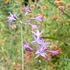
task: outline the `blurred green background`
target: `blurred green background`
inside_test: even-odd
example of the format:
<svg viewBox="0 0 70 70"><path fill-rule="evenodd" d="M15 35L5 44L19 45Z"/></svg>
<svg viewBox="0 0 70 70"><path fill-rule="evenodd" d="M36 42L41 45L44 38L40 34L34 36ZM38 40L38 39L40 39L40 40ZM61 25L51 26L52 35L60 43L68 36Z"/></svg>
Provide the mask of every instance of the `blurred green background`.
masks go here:
<svg viewBox="0 0 70 70"><path fill-rule="evenodd" d="M0 0L0 70L21 70L22 60L21 44L21 40L20 36L21 32L21 27L19 22L17 21L13 22L14 25L16 25L16 28L13 28L13 29L10 27L9 26L7 17L9 16L9 12L12 12L16 14L20 19L20 20L24 21L30 18L30 17L34 17L39 14L44 16L44 21L41 23L36 22L32 22L33 24L37 24L41 30L43 27L45 30L44 35L43 33L43 38L47 41L52 42L53 45L58 45L59 48L61 48L62 53L57 59L56 57L51 60L51 62L46 61L40 58L36 59L34 57L29 61L29 65L28 63L27 65L25 61L25 70L30 70L28 69L33 70L70 70L70 6L68 9L67 5L70 4L70 0L62 0L62 5L64 8L64 14L62 14L62 12L58 9L56 5L55 0L40 0L40 2L36 3L34 3L30 0L29 3L30 7L32 5L33 7L33 5L35 6L34 10L31 10L31 15L33 16L26 16L24 19L24 13L22 13L22 9L24 6L24 0ZM23 37L23 41L27 40L29 42L33 41L32 40L31 31L29 30L31 30L29 26L25 25L22 26L24 27L22 33ZM47 8L44 11L42 7L43 6Z"/></svg>

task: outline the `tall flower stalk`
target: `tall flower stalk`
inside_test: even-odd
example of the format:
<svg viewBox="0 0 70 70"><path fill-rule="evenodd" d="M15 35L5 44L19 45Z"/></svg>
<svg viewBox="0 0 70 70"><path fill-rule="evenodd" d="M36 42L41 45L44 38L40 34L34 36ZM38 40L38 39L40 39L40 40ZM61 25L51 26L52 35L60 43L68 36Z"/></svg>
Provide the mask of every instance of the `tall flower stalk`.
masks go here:
<svg viewBox="0 0 70 70"><path fill-rule="evenodd" d="M21 34L21 44L22 56L22 70L24 70L24 52L23 54L24 50L22 46L23 46L23 32L22 23L21 25L21 32L20 30Z"/></svg>
<svg viewBox="0 0 70 70"><path fill-rule="evenodd" d="M57 50L50 49L50 46L49 43L45 41L43 38L40 37L41 37L44 31L44 28L42 29L42 31L39 31L39 29L37 25L31 23L32 20L38 21L37 22L42 22L42 16L39 16L34 18L27 19L27 21L25 21L25 23L21 20L17 16L11 13L10 13L10 16L8 17L8 20L9 22L12 23L13 21L18 20L20 24L20 37L21 37L22 70L24 70L24 50L26 50L27 52L30 52L31 55L34 49L33 48L31 48L31 46L29 46L29 43L27 42L25 44L23 44L23 26L25 24L29 25L31 27L32 30L31 31L32 32L32 35L34 37L34 41L32 41L32 45L34 45L35 43L36 49L34 53L36 56L35 58L42 57L45 59L49 58L49 56L48 55L50 55L52 57L52 56L55 56L59 54L59 51ZM23 9L23 12L24 12L24 17L26 17L30 11L29 9L29 7L27 7ZM11 22L10 21L11 21ZM28 55L27 55L28 56ZM29 58L29 57L28 58ZM28 60L28 59L27 60Z"/></svg>

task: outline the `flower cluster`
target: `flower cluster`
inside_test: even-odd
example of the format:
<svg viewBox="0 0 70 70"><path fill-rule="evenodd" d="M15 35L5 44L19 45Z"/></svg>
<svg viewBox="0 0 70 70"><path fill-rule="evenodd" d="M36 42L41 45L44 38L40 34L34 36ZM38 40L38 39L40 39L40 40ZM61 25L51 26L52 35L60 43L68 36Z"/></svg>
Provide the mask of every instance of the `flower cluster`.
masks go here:
<svg viewBox="0 0 70 70"><path fill-rule="evenodd" d="M32 24L29 25L34 26L36 27L34 27L36 30L35 31L31 31L34 39L34 42L33 40L31 44L36 46L36 52L35 50L36 57L34 58L38 58L39 56L45 58L47 58L47 54L50 53L51 53L52 56L58 55L59 53L59 51L55 50L51 50L47 49L49 48L49 44L50 43L46 42L45 41L42 37L41 39L42 34L44 31L44 30L43 28L41 32L39 31L37 26ZM25 43L23 46L26 51L33 52L33 50L29 45L28 43ZM33 30L33 26L32 28Z"/></svg>
<svg viewBox="0 0 70 70"><path fill-rule="evenodd" d="M26 21L27 25L28 25L32 28L31 32L32 32L33 39L34 39L31 43L31 44L36 46L36 49L34 53L35 53L36 57L35 58L41 57L46 58L47 58L49 52L50 53L51 53L52 56L58 55L59 53L60 52L56 50L52 50L48 49L50 45L49 44L48 42L47 42L42 38L41 37L43 33L45 30L43 29L40 31L37 25L31 23L32 20L39 22L42 22L43 21L42 16L39 15L39 16L32 18L31 18ZM33 52L34 50L29 44L28 42L27 42L23 44L23 47L26 51ZM8 21L11 22L15 21L15 20L19 18L15 17L17 16L11 13L10 14L9 18L8 16ZM23 12L26 17L30 11L29 7L25 7L24 9L23 7ZM20 24L21 23L23 22L19 20Z"/></svg>

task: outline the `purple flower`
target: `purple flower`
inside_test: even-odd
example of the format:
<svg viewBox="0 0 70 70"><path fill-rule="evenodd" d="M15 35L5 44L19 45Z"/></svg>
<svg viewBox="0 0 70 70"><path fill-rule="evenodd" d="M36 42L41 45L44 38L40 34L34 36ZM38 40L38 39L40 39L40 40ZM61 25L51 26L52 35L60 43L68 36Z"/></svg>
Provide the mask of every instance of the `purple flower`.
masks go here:
<svg viewBox="0 0 70 70"><path fill-rule="evenodd" d="M31 19L35 20L39 22L42 22L42 16L39 16Z"/></svg>
<svg viewBox="0 0 70 70"><path fill-rule="evenodd" d="M36 32L32 31L33 34L39 39L44 31L44 28L40 33L38 29Z"/></svg>
<svg viewBox="0 0 70 70"><path fill-rule="evenodd" d="M33 52L32 51L34 50L28 45L30 44L26 43L23 45L23 48L27 51Z"/></svg>
<svg viewBox="0 0 70 70"><path fill-rule="evenodd" d="M23 11L26 17L30 12L31 12L28 6L26 7L25 8L24 6Z"/></svg>
<svg viewBox="0 0 70 70"><path fill-rule="evenodd" d="M40 45L43 46L43 47L46 51L47 49L49 45L50 44L44 41L46 40L42 39L41 38Z"/></svg>
<svg viewBox="0 0 70 70"><path fill-rule="evenodd" d="M15 18L17 18L15 14L10 13L10 16L8 16L8 21L11 22L15 20L17 19Z"/></svg>
<svg viewBox="0 0 70 70"><path fill-rule="evenodd" d="M36 43L42 46L46 49L47 49L49 44L44 41L44 39L36 38L34 35L33 38L34 36L34 41L32 41L32 44Z"/></svg>
<svg viewBox="0 0 70 70"><path fill-rule="evenodd" d="M36 58L40 56L44 57L45 59L46 55L46 50L41 46L39 46L39 47L35 54L38 55L34 58Z"/></svg>
<svg viewBox="0 0 70 70"><path fill-rule="evenodd" d="M37 42L35 43L40 44L40 38L35 38L37 37L33 35L34 39L35 40L31 43L33 43Z"/></svg>

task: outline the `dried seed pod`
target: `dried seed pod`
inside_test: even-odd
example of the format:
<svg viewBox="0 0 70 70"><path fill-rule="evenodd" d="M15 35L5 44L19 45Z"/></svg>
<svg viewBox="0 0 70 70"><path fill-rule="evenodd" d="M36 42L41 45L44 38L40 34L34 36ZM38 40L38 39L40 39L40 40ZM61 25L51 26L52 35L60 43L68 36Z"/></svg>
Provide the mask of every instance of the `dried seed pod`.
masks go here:
<svg viewBox="0 0 70 70"><path fill-rule="evenodd" d="M58 8L62 13L63 15L64 13L64 6L58 6Z"/></svg>

